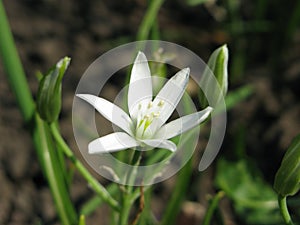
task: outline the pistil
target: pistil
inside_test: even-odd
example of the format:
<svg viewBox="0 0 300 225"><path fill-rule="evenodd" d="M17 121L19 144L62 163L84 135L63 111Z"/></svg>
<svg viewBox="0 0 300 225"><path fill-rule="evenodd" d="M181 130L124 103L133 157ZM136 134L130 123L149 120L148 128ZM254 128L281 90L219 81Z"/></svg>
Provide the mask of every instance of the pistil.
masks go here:
<svg viewBox="0 0 300 225"><path fill-rule="evenodd" d="M146 108L145 108L141 106L143 105L139 104L138 109L140 111L139 114L140 115L139 117L140 119L137 124L136 131L136 137L142 139L148 137L146 138L150 138L151 134L148 133L150 132L147 132L147 128L152 124L154 120L159 118L161 109L164 105L164 101L162 100L161 100L155 105L154 106L153 101L149 101Z"/></svg>

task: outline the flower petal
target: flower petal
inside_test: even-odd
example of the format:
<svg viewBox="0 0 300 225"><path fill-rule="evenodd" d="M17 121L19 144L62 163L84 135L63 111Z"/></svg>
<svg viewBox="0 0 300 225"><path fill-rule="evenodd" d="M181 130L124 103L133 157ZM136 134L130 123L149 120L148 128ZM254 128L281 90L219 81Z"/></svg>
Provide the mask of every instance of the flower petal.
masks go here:
<svg viewBox="0 0 300 225"><path fill-rule="evenodd" d="M181 117L173 121L172 121L161 127L155 135L156 138L169 139L187 131L188 130L193 128L198 125L202 122L208 117L212 110L212 107L208 107L203 110L192 114Z"/></svg>
<svg viewBox="0 0 300 225"><path fill-rule="evenodd" d="M142 142L149 146L157 148L161 148L169 150L173 152L175 152L177 148L177 147L172 141L161 139L148 139L146 140L142 140Z"/></svg>
<svg viewBox="0 0 300 225"><path fill-rule="evenodd" d="M141 52L139 52L135 60L131 73L130 82L128 90L128 107L131 118L136 119L139 106L139 104L146 105L152 100L152 86L151 75L146 56Z"/></svg>
<svg viewBox="0 0 300 225"><path fill-rule="evenodd" d="M155 98L153 102L154 107L155 106L159 106L159 117L148 127L153 131L154 131L161 127L167 120L171 115L172 114L183 95L188 82L190 69L189 68L185 68L180 71L171 78L163 87Z"/></svg>
<svg viewBox="0 0 300 225"><path fill-rule="evenodd" d="M136 141L135 139L134 139L126 133L122 132L117 132L98 138L93 141L89 143L88 147L89 151L89 154L105 153L118 151L138 146L139 145Z"/></svg>
<svg viewBox="0 0 300 225"><path fill-rule="evenodd" d="M76 96L84 100L90 104L93 105L96 110L107 119L117 126L124 130L125 131L129 134L132 135L132 133L131 129L132 123L131 119L126 112L125 112L120 108L114 104L102 98L93 95L87 94L77 94Z"/></svg>

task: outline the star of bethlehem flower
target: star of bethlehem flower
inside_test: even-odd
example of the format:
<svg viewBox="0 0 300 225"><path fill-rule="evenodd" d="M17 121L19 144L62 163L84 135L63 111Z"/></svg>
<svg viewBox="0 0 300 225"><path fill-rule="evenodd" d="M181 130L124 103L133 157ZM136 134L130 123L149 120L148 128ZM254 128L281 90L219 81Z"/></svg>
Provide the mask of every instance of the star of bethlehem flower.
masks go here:
<svg viewBox="0 0 300 225"><path fill-rule="evenodd" d="M190 68L183 69L174 75L163 87L153 100L151 74L146 57L143 52L139 52L136 58L131 72L130 83L128 89L128 104L129 114L116 105L100 97L88 94L77 94L77 96L89 103L103 116L121 129L122 131L112 133L96 139L89 143L88 149L90 154L113 152L136 147L142 147L138 149L146 150L150 148L160 148L167 149L173 152L176 151L176 145L169 139L197 126L207 118L213 109L208 107L201 111L181 117L170 122L166 123L173 112L184 93L189 79Z"/></svg>

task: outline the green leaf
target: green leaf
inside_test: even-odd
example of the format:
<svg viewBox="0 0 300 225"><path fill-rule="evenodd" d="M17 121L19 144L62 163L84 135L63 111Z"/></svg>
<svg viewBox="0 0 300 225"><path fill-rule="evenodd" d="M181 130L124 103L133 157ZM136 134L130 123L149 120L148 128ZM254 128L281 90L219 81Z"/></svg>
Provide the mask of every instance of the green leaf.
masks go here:
<svg viewBox="0 0 300 225"><path fill-rule="evenodd" d="M97 195L96 195L82 205L80 212L80 214L83 214L87 216L91 214L92 213L103 204L105 203L105 200L101 197ZM115 195L118 193L119 189L118 185L116 183L112 183L107 186L106 189L110 195L114 196Z"/></svg>
<svg viewBox="0 0 300 225"><path fill-rule="evenodd" d="M44 75L40 82L37 97L37 109L42 119L48 122L56 121L59 115L61 108L61 84L63 76L70 62L70 58L66 57L58 62L46 75Z"/></svg>
<svg viewBox="0 0 300 225"><path fill-rule="evenodd" d="M250 85L245 85L235 90L231 90L226 96L225 99L226 109L225 109L218 105L215 109L215 113L218 112L222 112L222 110L229 110L236 106L236 105L244 100L248 97L253 93L253 87Z"/></svg>
<svg viewBox="0 0 300 225"><path fill-rule="evenodd" d="M68 190L63 175L61 165L60 165L56 150L54 146L53 140L51 136L49 125L45 121L41 120L37 113L35 116L35 122L33 130L33 138L35 145L39 161L42 168L43 172L47 179L58 213L61 221L63 225L72 225L77 224L77 217L76 212L70 198Z"/></svg>
<svg viewBox="0 0 300 225"><path fill-rule="evenodd" d="M245 85L233 91L231 91L227 94L225 98L226 108L228 110L234 107L235 105L244 100L248 97L253 93L253 87L250 85Z"/></svg>
<svg viewBox="0 0 300 225"><path fill-rule="evenodd" d="M234 208L239 217L244 220L248 224L263 225L280 223L282 220L278 207L277 200L277 196L270 185L265 182L255 166L244 159L236 161L228 161L224 159L219 159L217 167L216 185L225 192L228 197L234 202Z"/></svg>
<svg viewBox="0 0 300 225"><path fill-rule="evenodd" d="M151 28L156 20L159 10L164 1L165 0L152 0L149 5L146 12L144 17L139 27L137 34L137 41L146 40L149 38L149 33Z"/></svg>
<svg viewBox="0 0 300 225"><path fill-rule="evenodd" d="M4 71L5 70L7 79L10 87L16 98L17 104L25 122L29 124L32 119L34 113L35 107L31 92L28 84L26 78L22 64L15 45L7 17L4 8L3 1L0 1L0 56L2 63Z"/></svg>
<svg viewBox="0 0 300 225"><path fill-rule="evenodd" d="M186 196L189 185L190 179L191 179L193 162L190 158L180 171L177 178L175 187L172 193L170 200L169 200L162 218L161 225L164 225L175 224L176 219L181 207L182 203ZM185 146L189 146L193 145L193 140L192 136L188 136L193 133L193 130L192 130L188 132L184 134L183 134L181 142L182 143L187 142L183 145ZM187 97L185 94L183 97L183 107L187 115L193 111L189 101L186 99Z"/></svg>
<svg viewBox="0 0 300 225"><path fill-rule="evenodd" d="M289 196L294 195L299 191L300 187L300 133L298 136L294 138L283 159L280 167L276 174L274 184L274 189L282 196Z"/></svg>

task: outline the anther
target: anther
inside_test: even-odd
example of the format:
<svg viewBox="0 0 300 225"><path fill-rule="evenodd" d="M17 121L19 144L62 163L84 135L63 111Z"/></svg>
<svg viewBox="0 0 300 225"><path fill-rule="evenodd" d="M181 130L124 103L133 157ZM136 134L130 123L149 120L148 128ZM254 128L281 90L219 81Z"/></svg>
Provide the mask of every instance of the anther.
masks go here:
<svg viewBox="0 0 300 225"><path fill-rule="evenodd" d="M155 118L159 117L160 113L158 112L154 113L153 112L153 117L155 117Z"/></svg>
<svg viewBox="0 0 300 225"><path fill-rule="evenodd" d="M164 105L164 101L162 100L160 100L158 104L159 107L162 107Z"/></svg>
<svg viewBox="0 0 300 225"><path fill-rule="evenodd" d="M148 109L149 109L153 106L153 102L151 100L148 104Z"/></svg>

